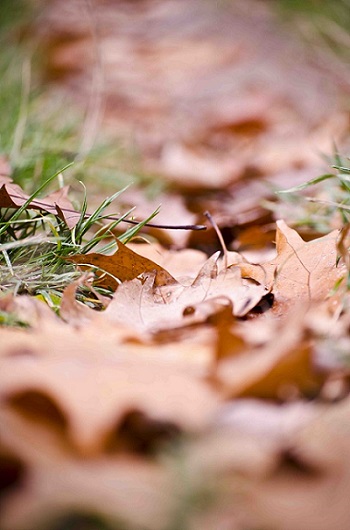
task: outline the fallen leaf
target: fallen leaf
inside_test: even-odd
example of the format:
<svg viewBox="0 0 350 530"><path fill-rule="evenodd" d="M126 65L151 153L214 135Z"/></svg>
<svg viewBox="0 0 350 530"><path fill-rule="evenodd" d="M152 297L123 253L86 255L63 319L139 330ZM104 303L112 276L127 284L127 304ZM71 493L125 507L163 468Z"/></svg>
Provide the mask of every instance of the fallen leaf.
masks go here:
<svg viewBox="0 0 350 530"><path fill-rule="evenodd" d="M158 243L136 243L132 242L128 244L128 248L140 255L155 262L159 265L164 268L179 282L187 281L191 278L193 278L193 270L198 270L207 261L208 257L204 252L190 248L178 250L166 249Z"/></svg>
<svg viewBox="0 0 350 530"><path fill-rule="evenodd" d="M78 330L63 324L53 324L45 328L21 333L11 330L3 333L0 349L0 382L1 410L20 418L25 430L27 425L37 425L40 431L49 431L57 443L85 455L95 454L113 442L117 448L119 437L119 427L129 413L138 412L153 421L173 423L179 431L194 432L205 427L218 405L218 399L214 392L191 370L186 374L186 364L182 361L159 356L154 358L130 354L127 338L132 336L129 329L106 328L93 326ZM106 331L100 336L98 329Z"/></svg>
<svg viewBox="0 0 350 530"><path fill-rule="evenodd" d="M16 318L32 327L44 327L47 323L58 322L59 320L55 313L50 309L46 303L32 296L26 295L16 296L12 293L9 293L0 298L0 310L6 313L14 314Z"/></svg>
<svg viewBox="0 0 350 530"><path fill-rule="evenodd" d="M218 365L216 376L225 394L231 398L239 396L282 400L294 398L301 394L309 397L313 397L318 394L327 376L327 372L318 370L313 360L313 347L311 341L306 339L304 325L306 313L306 308L302 305L297 312L292 313L276 328L275 332L263 346L254 348L248 346L232 356L222 360Z"/></svg>
<svg viewBox="0 0 350 530"><path fill-rule="evenodd" d="M27 427L23 432L23 426L12 417L0 413L2 425L7 427L3 442L5 452L8 446L23 457L12 459L10 471L18 471L19 477L14 482L15 488L9 487L3 497L0 524L2 530L31 530L35 528L58 528L72 525L76 528L82 528L97 524L96 519L101 520L102 528L108 520L108 527L119 528L121 523L125 526L150 530L161 530L165 528L172 515L174 504L171 474L155 462L142 459L133 455L127 455L108 457L102 455L100 459L76 458L56 445L41 432ZM1 473L6 472L7 459L0 468ZM97 515L91 524L91 513Z"/></svg>
<svg viewBox="0 0 350 530"><path fill-rule="evenodd" d="M155 272L155 285L163 285L176 283L176 280L163 268L154 262L138 254L130 249L118 240L117 242L118 248L114 254L108 256L100 253L78 254L65 258L66 260L77 264L83 270L93 269L97 277L96 285L116 291L120 282L131 280L146 272Z"/></svg>
<svg viewBox="0 0 350 530"><path fill-rule="evenodd" d="M68 197L69 186L65 186L59 190L48 195L41 199L34 198L28 205L27 208L30 209L41 210L59 217L64 221L69 228L73 228L76 225L80 218L80 213L76 212L71 202ZM29 197L22 189L19 185L15 184L10 177L0 175L0 208L12 208L17 209L23 206L28 201Z"/></svg>
<svg viewBox="0 0 350 530"><path fill-rule="evenodd" d="M77 301L76 294L78 289L83 286L88 288L96 299L100 304L99 309L104 309L110 301L110 299L96 292L91 285L94 278L94 274L86 272L75 281L69 284L63 291L59 311L60 317L66 322L73 326L82 327L96 318L96 311L90 308L87 304Z"/></svg>
<svg viewBox="0 0 350 530"><path fill-rule="evenodd" d="M259 519L254 510L255 493L257 489L263 493L265 484L273 473L284 447L298 434L300 430L317 416L318 411L312 403L291 403L279 405L252 399L238 399L223 405L219 410L209 431L206 435L196 439L185 448L181 473L185 475L186 484L191 492L195 491L200 499L200 493L211 501L201 505L201 509L194 514L193 529L198 530L227 529L242 530L248 528L261 528L261 526L252 526L249 521ZM282 516L282 524L273 526L266 521L264 528L284 528ZM251 509L255 517L251 518ZM268 513L268 507L264 506Z"/></svg>
<svg viewBox="0 0 350 530"><path fill-rule="evenodd" d="M305 242L296 231L287 226L284 221L277 221L276 244L277 255L273 260L259 264L241 263L240 266L243 277L251 278L273 290L274 293L287 300L320 300L325 299L338 280L345 276L345 267L337 265L337 240L340 232L336 229L327 235L311 241Z"/></svg>
<svg viewBox="0 0 350 530"><path fill-rule="evenodd" d="M155 330L185 326L189 324L205 322L209 314L213 314L229 302L234 316L244 316L259 303L263 296L269 291L263 286L241 278L239 267L232 267L218 272L217 263L219 252L207 260L191 283L184 285L177 283L155 286L152 274L143 283L136 281L126 282L119 287L104 314L109 320L117 322L126 322L142 330ZM202 312L204 302L206 306Z"/></svg>
<svg viewBox="0 0 350 530"><path fill-rule="evenodd" d="M29 198L29 196L25 194L21 187L13 182L12 177L0 175L0 203L1 207L6 208L18 208L24 204Z"/></svg>
<svg viewBox="0 0 350 530"><path fill-rule="evenodd" d="M349 526L350 512L347 493L350 486L349 446L350 438L349 424L350 414L350 402L348 398L338 403L328 406L318 406L314 419L301 429L296 431L280 449L280 458L274 464L265 480L250 485L248 494L247 517L247 527L255 529L262 528L282 528L286 530L327 530L332 527L341 530L347 530Z"/></svg>
<svg viewBox="0 0 350 530"><path fill-rule="evenodd" d="M65 186L60 189L52 193L45 197L42 202L45 202L45 207L46 211L50 212L58 216L62 220L63 220L69 229L73 229L81 218L81 213L76 211L68 197L69 186ZM49 204L52 204L52 208L49 207Z"/></svg>
<svg viewBox="0 0 350 530"><path fill-rule="evenodd" d="M150 169L157 171L165 178L176 181L177 187L188 191L206 188L217 190L227 187L234 182L241 178L244 173L245 161L233 158L229 155L224 156L210 154L203 150L194 150L182 144L169 144L164 146L160 159L156 163L153 168L149 162Z"/></svg>

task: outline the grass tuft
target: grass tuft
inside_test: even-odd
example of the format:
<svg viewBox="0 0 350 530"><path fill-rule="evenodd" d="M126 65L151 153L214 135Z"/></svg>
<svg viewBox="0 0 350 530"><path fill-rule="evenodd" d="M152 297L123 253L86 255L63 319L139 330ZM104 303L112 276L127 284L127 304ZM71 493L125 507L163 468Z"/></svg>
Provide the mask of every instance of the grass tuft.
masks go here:
<svg viewBox="0 0 350 530"><path fill-rule="evenodd" d="M106 253L116 248L116 242L112 231L121 223L130 218L131 210L120 216L108 221L112 216L104 212L124 190L120 190L104 200L90 215L88 211L86 192L80 209L80 217L75 227L70 230L58 215L29 209L31 201L38 196L47 185L70 166L69 165L57 172L34 192L21 208L15 209L0 209L0 274L2 291L11 291L16 294L23 293L38 295L52 307L57 308L64 288L80 276L74 265L64 260L67 256L79 253L86 253L98 247L99 252ZM119 238L123 243L127 242L138 233L141 228L156 215L157 211L146 219L126 230Z"/></svg>

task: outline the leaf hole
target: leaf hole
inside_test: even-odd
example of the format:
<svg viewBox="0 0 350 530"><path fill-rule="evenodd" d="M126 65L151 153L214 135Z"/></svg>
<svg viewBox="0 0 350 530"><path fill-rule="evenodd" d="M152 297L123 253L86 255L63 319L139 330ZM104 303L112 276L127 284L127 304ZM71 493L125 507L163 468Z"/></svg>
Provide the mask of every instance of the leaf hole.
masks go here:
<svg viewBox="0 0 350 530"><path fill-rule="evenodd" d="M23 482L26 471L24 464L16 457L11 455L4 454L0 454L0 499L10 491L19 487Z"/></svg>
<svg viewBox="0 0 350 530"><path fill-rule="evenodd" d="M64 430L67 426L67 421L64 414L60 408L50 396L38 390L27 390L14 394L8 398L8 403L22 416L32 421L46 424L60 430Z"/></svg>
<svg viewBox="0 0 350 530"><path fill-rule="evenodd" d="M142 412L137 410L132 410L126 413L116 428L110 435L107 441L106 450L108 453L118 451L125 451L143 455L152 456L161 450L170 443L175 441L181 433L180 429L173 422L155 419L151 418Z"/></svg>

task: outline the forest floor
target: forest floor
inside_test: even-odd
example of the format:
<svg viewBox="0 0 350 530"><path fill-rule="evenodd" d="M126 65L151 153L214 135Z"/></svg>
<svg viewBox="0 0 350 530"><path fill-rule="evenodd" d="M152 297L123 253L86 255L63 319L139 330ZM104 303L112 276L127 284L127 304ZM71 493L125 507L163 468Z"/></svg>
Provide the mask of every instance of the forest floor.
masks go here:
<svg viewBox="0 0 350 530"><path fill-rule="evenodd" d="M85 2L52 0L25 29L10 32L10 37L22 41L17 114L2 96L0 108L4 118L0 136L0 324L0 530L348 530L350 523L348 495L350 484L350 343L349 252L350 170L348 161L350 81L344 57L319 42L310 19L284 18L271 3L254 0L231 2L157 0ZM9 114L16 114L9 146L3 138ZM329 36L335 27L330 20L324 24ZM60 125L60 134L53 134L52 120ZM8 78L14 60L11 56L5 70Z"/></svg>

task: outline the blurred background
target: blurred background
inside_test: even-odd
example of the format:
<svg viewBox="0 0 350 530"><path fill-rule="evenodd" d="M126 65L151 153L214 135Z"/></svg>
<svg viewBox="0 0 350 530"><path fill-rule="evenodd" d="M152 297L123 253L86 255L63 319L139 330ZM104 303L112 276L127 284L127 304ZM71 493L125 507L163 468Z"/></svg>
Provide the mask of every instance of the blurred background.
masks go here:
<svg viewBox="0 0 350 530"><path fill-rule="evenodd" d="M10 158L14 178L30 190L70 160L76 163L70 174L74 190L76 179L84 180L97 200L111 190L133 183L132 191L123 194L124 206L136 205L139 218L147 215L161 202L163 207L157 220L174 224L203 222L202 212L209 209L215 216L228 244L253 225L269 224L276 217L284 217L294 223L294 204L267 205L266 199L275 203L274 191L303 183L329 170L336 153L346 156L349 128L350 51L349 42L350 12L348 0L308 0L299 2L286 0L108 0L77 0L41 2L37 0L3 0L1 7L1 52L0 151ZM175 246L206 246L198 234L192 236L157 233L164 244ZM327 231L319 214L317 222L307 218L318 213L306 212L302 215L317 232Z"/></svg>

